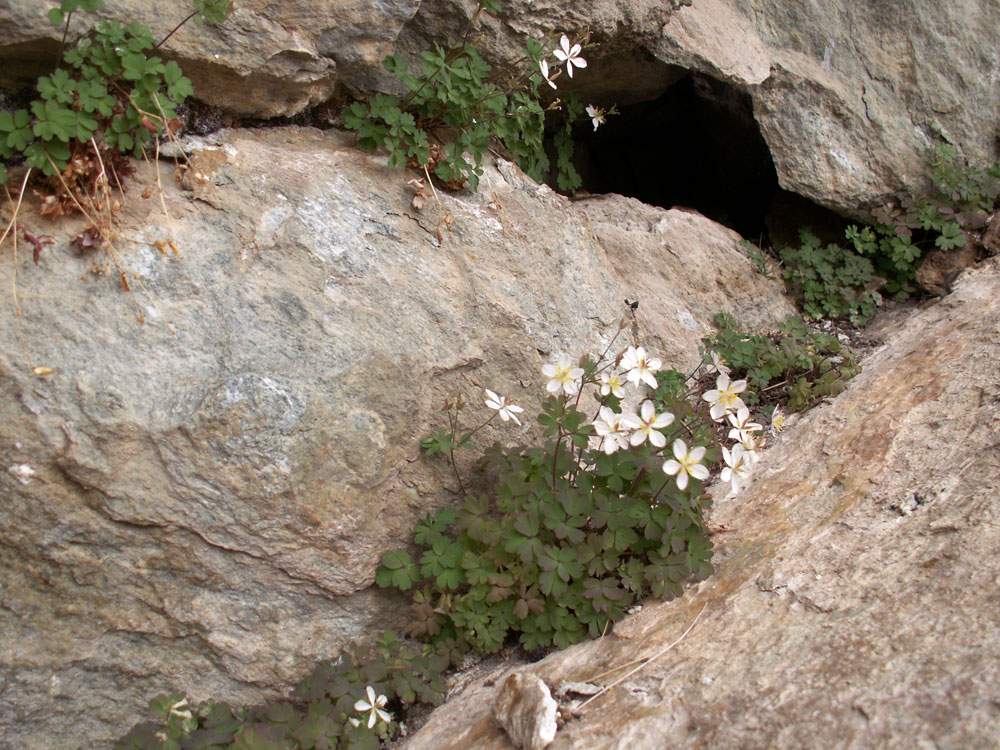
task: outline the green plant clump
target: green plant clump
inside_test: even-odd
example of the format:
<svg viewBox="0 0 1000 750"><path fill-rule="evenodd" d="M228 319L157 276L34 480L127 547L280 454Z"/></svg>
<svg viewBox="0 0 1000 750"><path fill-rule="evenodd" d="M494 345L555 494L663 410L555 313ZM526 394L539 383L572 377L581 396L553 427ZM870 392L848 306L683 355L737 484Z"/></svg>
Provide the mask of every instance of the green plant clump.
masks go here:
<svg viewBox="0 0 1000 750"><path fill-rule="evenodd" d="M355 102L341 113L344 127L358 132L358 147L371 153L383 146L389 153L389 166L409 165L431 169L446 187L458 188L467 180L474 189L482 172L481 161L495 137L528 174L541 183L547 179L551 164L544 144L546 113L561 108L564 121L554 135L558 187L568 192L577 189L582 181L573 164L572 124L585 112L578 98L571 95L542 107L541 92L556 88L556 61L550 74L541 43L529 39L521 62L504 71L494 71L478 53L475 42L469 42L470 25L461 43L448 48L437 45L422 53L419 75L412 73L403 58L392 54L384 59L385 68L400 79L408 92L401 97L381 92L366 101ZM582 44L573 44L563 35L560 47L552 53L569 74L587 64L581 56ZM498 0L481 0L474 14L473 23L484 11L495 15L501 9ZM609 112L590 106L586 110L596 129Z"/></svg>
<svg viewBox="0 0 1000 750"><path fill-rule="evenodd" d="M711 572L711 544L703 516L709 503L700 483L710 475L700 461L719 460L710 421L687 401L686 375L672 371L647 372L640 379L655 390L636 415L622 409L622 387L628 380L640 386L639 361L652 362L641 348L630 347L615 363L587 358L576 368L566 358L547 368L550 394L538 418L545 435L540 446L504 448L497 443L485 453L480 465L496 481L489 494L467 495L458 511L446 507L429 516L415 530L416 559L405 548L385 553L375 579L380 586L413 591L409 634L455 650L496 651L513 638L526 648L563 647L601 633L647 594L666 599L679 595L685 581L705 579ZM467 445L475 429L458 437L454 418L448 431L442 430L423 444L427 454L451 455L457 447ZM581 390L589 385L600 391L593 414L585 415L580 404ZM521 410L488 391L487 404L507 419L506 409ZM674 458L664 459L670 445ZM619 360L622 372L611 372Z"/></svg>
<svg viewBox="0 0 1000 750"><path fill-rule="evenodd" d="M441 675L450 665L448 657L425 646L420 652L400 640L390 631L385 631L371 647L350 646L336 661L322 663L298 685L290 698L257 708L239 708L216 702L193 708L182 694L160 696L149 703L156 720L139 724L114 745L117 750L375 750L397 733L400 724L392 717L405 705L420 703L437 706L445 699L445 686Z"/></svg>
<svg viewBox="0 0 1000 750"><path fill-rule="evenodd" d="M28 108L0 113L0 185L7 181L7 166L13 158L23 155L29 167L41 170L44 175L54 175L65 170L75 150L94 139L124 152L139 154L147 143L162 132L176 116L176 107L192 93L191 84L175 62L165 62L153 53L170 35L157 45L149 29L137 23L124 24L114 21L102 21L64 51L60 65L51 74L40 78L37 85L38 97ZM63 28L65 40L73 14L79 10L94 12L105 6L103 0L64 0L49 12L49 20ZM193 17L199 22L217 23L227 17L230 0L194 0L195 10L185 21Z"/></svg>
<svg viewBox="0 0 1000 750"><path fill-rule="evenodd" d="M786 247L779 251L785 281L794 296L801 300L802 310L811 319L848 317L855 325L866 321L875 311L875 292L885 281L876 277L874 266L868 257L834 243L824 245L807 227L799 230L801 244L798 248Z"/></svg>
<svg viewBox="0 0 1000 750"><path fill-rule="evenodd" d="M977 233L983 230L1000 197L1000 161L985 169L970 166L949 144L939 144L935 152L933 186L929 193L912 198L906 197L874 209L877 224L862 227L850 226L845 231L846 245L831 243L825 246L807 229L800 230L801 246L779 249L784 278L792 293L800 299L805 316L812 318L848 318L855 324L864 323L874 313L877 289L902 301L916 291L915 278L922 261L932 248L946 251L975 244ZM762 260L752 252L751 257L758 268L762 267Z"/></svg>
<svg viewBox="0 0 1000 750"><path fill-rule="evenodd" d="M731 367L733 377L747 379L749 388L742 398L750 406L771 407L784 404L789 412L802 411L814 405L821 399L839 394L860 370L852 351L834 336L810 329L798 318L791 318L783 323L776 333L767 336L750 334L742 330L731 315L722 312L714 319L719 332L703 340L703 352L713 352Z"/></svg>

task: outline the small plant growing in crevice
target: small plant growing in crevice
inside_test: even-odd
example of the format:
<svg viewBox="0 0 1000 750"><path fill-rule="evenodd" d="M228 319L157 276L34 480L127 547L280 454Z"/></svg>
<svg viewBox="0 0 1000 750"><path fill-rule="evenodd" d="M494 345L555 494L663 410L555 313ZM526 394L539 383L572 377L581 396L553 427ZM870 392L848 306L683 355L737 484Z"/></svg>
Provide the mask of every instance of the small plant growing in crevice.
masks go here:
<svg viewBox="0 0 1000 750"><path fill-rule="evenodd" d="M4 185L12 216L0 235L0 245L11 236L15 263L13 290L15 314L20 316L16 288L18 239L31 244L34 263L38 266L43 248L50 244L43 235L18 226L18 216L29 181L33 178L42 198L38 213L54 220L67 213L81 213L89 223L69 244L77 254L85 257L104 249L111 262L96 271L105 274L113 264L121 287L128 292L140 279L126 268L115 249L114 219L121 205L116 193L121 194L134 168L125 155L144 156L146 147L164 134L171 136L180 125L175 108L192 93L192 85L175 62L167 62L153 53L188 20L215 24L227 18L231 0L193 0L194 11L157 43L148 28L138 24L104 20L68 44L71 21L80 10L92 14L105 6L103 0L64 0L47 14L51 23L63 29L59 63L53 72L38 79L37 97L26 109L0 110L0 185ZM15 199L7 185L10 167L23 163L26 167ZM163 254L179 251L169 237L153 244ZM51 372L47 367L32 367L36 374ZM139 321L144 320L142 307L136 302ZM150 197L152 185L143 194ZM161 187L157 168L157 188Z"/></svg>
<svg viewBox="0 0 1000 750"><path fill-rule="evenodd" d="M803 411L825 398L836 395L843 391L847 382L861 371L852 350L834 336L810 329L798 318L790 318L780 325L777 331L768 335L751 334L741 329L736 320L729 314L719 313L714 320L719 331L703 340L703 351L706 357L714 355L726 363L735 377L747 379L749 390L744 399L748 405L758 408L768 418L776 407L782 407L789 413Z"/></svg>
<svg viewBox="0 0 1000 750"><path fill-rule="evenodd" d="M649 594L666 600L680 594L685 581L705 579L711 571L711 541L703 518L709 502L702 490L711 466L723 458L734 487L749 474L750 452L757 453L763 444L758 427L747 427L738 450L718 445L715 426L747 408L740 397L747 384L721 375L715 388L692 400L691 377L661 367L661 362L636 344L610 356L614 338L602 355L574 362L565 356L543 368L549 394L538 418L545 437L539 446L489 447L479 465L495 481L490 494L467 495L458 509L442 508L415 528L416 559L405 548L386 552L376 578L379 585L413 592L409 633L460 654L470 649L492 653L514 638L528 650L565 646L602 633L632 605ZM447 426L422 443L427 454L452 458L455 451L469 446L471 436L497 416L516 421L521 409L489 390L484 402L495 413L476 428L460 434L457 404ZM637 408L624 405L631 397L642 401Z"/></svg>
<svg viewBox="0 0 1000 750"><path fill-rule="evenodd" d="M408 91L403 97L380 93L365 101L357 101L342 111L343 126L358 133L358 146L367 151L388 150L390 166L410 165L433 173L444 187L457 190L467 182L475 189L482 173L482 160L494 138L538 183L547 180L551 165L545 146L546 113L562 110L563 121L553 137L558 188L572 193L582 182L573 164L572 124L585 113L596 128L613 111L589 105L586 109L574 94L542 105L542 93L557 88L556 79L564 72L570 77L588 64L582 54L587 35L573 43L565 34L549 56L538 41L528 40L522 59L503 71L495 70L481 58L470 33L482 13L498 14L499 0L480 0L460 43L447 49L438 45L422 53L419 74L414 74L402 58L393 54L384 59L385 68L400 79Z"/></svg>
<svg viewBox="0 0 1000 750"><path fill-rule="evenodd" d="M199 706L190 705L182 694L160 695L149 706L156 719L139 724L114 745L117 750L375 750L401 730L397 717L414 704L438 705L445 699L445 687L442 675L451 664L447 655L428 646L414 647L385 630L372 645L350 645L337 659L319 664L308 677L301 681L288 698L262 706L247 708L212 702Z"/></svg>
<svg viewBox="0 0 1000 750"><path fill-rule="evenodd" d="M902 301L917 291L917 274L928 253L972 248L974 257L997 249L984 247L984 233L991 216L995 215L1000 194L1000 161L985 169L970 166L949 144L938 144L934 158L933 186L930 192L914 197L905 196L874 209L875 224L861 227L853 225L845 230L845 244L829 243L825 246L806 228L800 230L800 246L778 249L785 280L792 294L798 298L807 318L848 318L853 324L864 324L874 313L879 291ZM758 269L763 267L761 258L751 251L751 257Z"/></svg>
<svg viewBox="0 0 1000 750"><path fill-rule="evenodd" d="M53 23L64 28L60 63L53 73L40 78L37 85L39 97L26 109L0 112L0 185L7 180L7 162L21 154L29 167L51 178L66 171L74 157L89 150L89 143L104 153L111 149L140 156L145 145L176 122L176 107L192 93L191 84L175 62L165 62L153 53L179 26L157 44L148 28L136 23L126 24L103 20L70 45L65 45L72 17L78 11L94 12L104 7L104 0L64 0L48 14ZM213 23L226 19L230 0L194 0L195 11L188 17Z"/></svg>

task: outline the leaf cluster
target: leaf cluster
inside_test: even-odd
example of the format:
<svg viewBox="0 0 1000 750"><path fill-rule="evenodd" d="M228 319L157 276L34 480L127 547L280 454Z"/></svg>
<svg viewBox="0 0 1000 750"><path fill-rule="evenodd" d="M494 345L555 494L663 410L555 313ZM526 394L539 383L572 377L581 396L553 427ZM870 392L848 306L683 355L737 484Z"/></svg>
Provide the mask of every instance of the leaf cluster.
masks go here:
<svg viewBox="0 0 1000 750"><path fill-rule="evenodd" d="M844 390L848 381L861 371L852 351L834 336L808 328L800 318L794 317L784 321L776 332L766 335L751 334L741 329L731 314L719 313L714 320L719 331L703 340L703 355L707 360L709 352L714 352L732 368L732 379L747 379L749 387L741 396L750 407L763 403L773 405L784 404L788 412L804 411L825 397L837 395Z"/></svg>
<svg viewBox="0 0 1000 750"><path fill-rule="evenodd" d="M38 97L25 109L0 112L0 185L7 180L7 164L23 155L29 166L49 176L64 172L77 146L93 139L125 153L140 154L144 146L176 120L176 106L192 94L191 84L174 61L166 62L154 53L157 46L149 29L137 23L124 24L114 21L101 21L66 49L56 70L37 81ZM49 12L49 19L67 32L72 15L79 10L94 12L104 7L104 0L64 0ZM216 22L225 18L229 8L228 0L195 0L195 15L199 21Z"/></svg>
<svg viewBox="0 0 1000 750"><path fill-rule="evenodd" d="M875 292L883 281L876 276L874 266L868 257L835 243L825 245L806 227L799 231L800 246L780 249L779 256L783 265L783 277L791 293L801 301L803 312L810 319L847 317L855 324L863 323L875 313Z"/></svg>
<svg viewBox="0 0 1000 750"><path fill-rule="evenodd" d="M984 170L968 164L951 145L941 143L936 147L932 187L929 193L903 197L873 209L876 224L862 227L852 225L845 230L845 245L832 243L824 247L808 229L800 230L801 245L797 248L783 248L778 254L785 267L783 273L791 291L801 299L804 313L809 317L848 317L852 323L863 323L873 314L876 288L901 300L915 292L916 273L928 251L934 248L945 251L965 247L986 227L989 216L996 210L1000 189L1000 160Z"/></svg>
<svg viewBox="0 0 1000 750"><path fill-rule="evenodd" d="M546 181L551 165L544 143L546 114L557 105L541 106L540 88L545 81L537 71L542 55L542 46L529 39L521 65L514 70L496 71L480 57L475 44L466 41L447 48L437 44L421 53L419 71L412 71L406 61L396 55L387 56L382 64L403 83L407 93L401 96L379 93L365 101L356 101L342 112L343 126L358 133L357 146L372 153L383 147L389 153L389 167L407 165L431 169L446 188L458 189L467 182L475 190L482 174L482 161L493 139L497 139L526 172L538 182ZM564 102L565 124L555 136L557 178L560 189L575 191L583 183L572 163L571 123L584 112L579 100L571 96ZM495 0L481 1L473 18L484 12L498 13L500 4Z"/></svg>
<svg viewBox="0 0 1000 750"><path fill-rule="evenodd" d="M497 443L484 454L480 465L495 481L491 494L466 497L460 509L444 508L426 517L414 532L415 557L407 549L386 552L375 579L380 586L412 591L411 621L406 632L459 654L469 649L492 653L514 638L529 650L550 646L563 647L602 633L635 602L648 595L669 599L680 594L684 581L705 579L711 571L711 545L702 519L708 502L696 480L683 493L661 471L662 460L649 445L609 454L587 449L592 421L564 396L551 396L538 417L547 437L541 446L505 449ZM681 421L663 431L669 442L682 434Z"/></svg>
<svg viewBox="0 0 1000 750"><path fill-rule="evenodd" d="M292 697L263 706L248 708L233 707L223 703L209 703L190 710L190 717L170 711L184 697L178 694L159 697L150 702L150 709L157 719L138 725L114 745L116 750L378 750L382 741L391 738L398 728L397 722L379 722L371 729L367 728L366 717L354 709L355 701L365 697L366 687L371 686L378 695L386 695L391 713L413 703L437 705L444 701L446 690L441 674L451 665L447 655L425 646L419 651L396 637L391 631L384 631L373 645L348 647L336 660L322 663L296 687Z"/></svg>

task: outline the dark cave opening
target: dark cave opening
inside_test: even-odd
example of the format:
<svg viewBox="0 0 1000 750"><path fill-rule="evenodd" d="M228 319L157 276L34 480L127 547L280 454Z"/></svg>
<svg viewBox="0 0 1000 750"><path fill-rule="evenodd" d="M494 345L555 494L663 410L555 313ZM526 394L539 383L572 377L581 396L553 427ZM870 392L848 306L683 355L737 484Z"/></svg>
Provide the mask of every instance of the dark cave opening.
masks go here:
<svg viewBox="0 0 1000 750"><path fill-rule="evenodd" d="M583 189L592 194L615 192L664 208L687 207L731 228L753 243L767 246L795 241L794 235L786 237L785 227L775 226L773 212L783 215L790 210L796 214L819 212L827 223L835 218L831 213L780 189L771 154L754 117L750 96L733 86L696 73L685 73L656 100L618 107L620 115L608 117L595 133L589 121L573 134L577 141L577 167L583 179Z"/></svg>

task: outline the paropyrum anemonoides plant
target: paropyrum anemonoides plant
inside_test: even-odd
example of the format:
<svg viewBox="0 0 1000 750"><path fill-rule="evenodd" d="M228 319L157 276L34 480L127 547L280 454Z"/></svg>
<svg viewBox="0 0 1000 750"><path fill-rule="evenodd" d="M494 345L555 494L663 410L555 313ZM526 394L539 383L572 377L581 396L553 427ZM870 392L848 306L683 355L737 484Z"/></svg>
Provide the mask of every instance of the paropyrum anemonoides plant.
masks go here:
<svg viewBox="0 0 1000 750"><path fill-rule="evenodd" d="M703 516L709 501L702 490L713 463L724 457L723 479L738 489L762 445L761 426L752 422L741 396L747 381L732 381L721 372L715 388L692 400L684 374L661 368L662 362L634 344L611 356L614 338L602 355L574 362L566 355L543 367L548 395L538 418L545 437L540 445L507 447L496 444L486 451L480 465L496 480L490 494L467 495L459 509L443 508L415 528L414 541L421 551L416 561L403 549L386 552L376 578L379 585L414 591L408 633L457 650L496 651L512 636L527 648L567 645L601 633L633 604L649 594L666 599L681 594L683 582L704 579L711 571L711 544ZM454 451L471 444L472 435L494 419L519 422L522 409L488 389L483 402L494 413L477 427L460 434L458 429L464 403L449 403L449 425L422 442L427 455L447 455L455 468ZM717 444L715 422L732 421L732 448Z"/></svg>
<svg viewBox="0 0 1000 750"><path fill-rule="evenodd" d="M408 92L401 96L380 93L365 101L356 102L342 112L343 126L359 132L358 147L373 152L382 147L389 152L389 166L411 165L433 171L446 187L458 188L467 180L474 189L482 172L481 162L494 137L520 165L538 183L547 180L551 163L544 142L547 113L562 109L563 121L554 136L558 187L573 192L582 182L573 164L572 124L585 113L596 128L611 111L590 105L585 108L573 94L543 105L542 93L557 89L556 79L564 72L570 77L588 64L582 54L586 37L573 42L564 34L550 54L540 42L528 40L521 60L501 70L494 70L479 54L470 33L483 12L496 14L501 10L499 0L480 0L461 42L448 48L437 45L422 53L419 74L414 74L399 55L389 55L383 66L401 80Z"/></svg>

